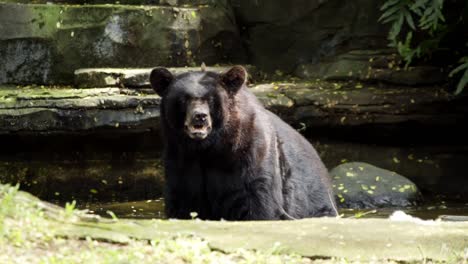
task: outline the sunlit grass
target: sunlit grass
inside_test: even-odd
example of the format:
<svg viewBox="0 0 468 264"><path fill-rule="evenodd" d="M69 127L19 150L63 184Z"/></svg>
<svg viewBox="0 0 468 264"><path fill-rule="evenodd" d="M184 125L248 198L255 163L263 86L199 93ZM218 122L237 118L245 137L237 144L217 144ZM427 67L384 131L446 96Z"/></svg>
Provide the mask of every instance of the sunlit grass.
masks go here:
<svg viewBox="0 0 468 264"><path fill-rule="evenodd" d="M71 233L84 224L84 220L93 222L93 216L87 215L82 211L77 210L73 202L67 204L65 208L56 207L42 202L23 192L19 192L17 187L6 186L0 184L0 263L45 263L145 263L206 263L370 263L337 258L328 258L324 256L312 259L286 253L285 249L279 243L269 250L261 251L248 250L240 248L233 252L224 252L211 247L207 241L197 236L181 235L175 235L167 237L155 237L150 240L144 240L130 239L120 243L98 240L90 232L88 237L55 235L64 233L55 231L62 225L69 225ZM451 257L446 263L468 263L468 248L461 252L452 252ZM371 263L406 263L390 260L379 260ZM105 221L121 221L115 216ZM423 256L426 263L440 263L440 262L428 260ZM420 254L425 254L423 249Z"/></svg>
<svg viewBox="0 0 468 264"><path fill-rule="evenodd" d="M59 214L48 214L39 203L32 202L19 195L17 187L0 185L0 263L149 263L308 263L312 261L296 255L285 255L275 248L268 252L257 252L249 250L240 249L233 253L228 254L212 249L207 242L198 237L182 236L175 235L172 239L132 240L124 244L112 243L96 240L90 237L83 239L56 237L53 231L54 227L62 221L75 221L81 212L76 210L73 202L68 204ZM52 216L58 218L52 220Z"/></svg>

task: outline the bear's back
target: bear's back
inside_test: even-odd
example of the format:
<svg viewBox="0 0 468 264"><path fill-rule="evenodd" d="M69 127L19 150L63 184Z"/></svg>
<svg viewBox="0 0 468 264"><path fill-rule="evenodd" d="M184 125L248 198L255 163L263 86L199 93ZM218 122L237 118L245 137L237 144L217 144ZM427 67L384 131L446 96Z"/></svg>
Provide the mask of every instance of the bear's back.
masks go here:
<svg viewBox="0 0 468 264"><path fill-rule="evenodd" d="M315 149L307 139L306 139L297 131L275 114L265 108L249 90L245 89L245 97L254 110L257 117L258 125L267 130L262 133L273 135L276 141L276 145L278 149L275 153L279 153L277 157L271 157L279 160L280 170L282 181L284 208L290 216L301 218L305 217L327 215L335 215L333 196L331 192L331 184L327 170Z"/></svg>

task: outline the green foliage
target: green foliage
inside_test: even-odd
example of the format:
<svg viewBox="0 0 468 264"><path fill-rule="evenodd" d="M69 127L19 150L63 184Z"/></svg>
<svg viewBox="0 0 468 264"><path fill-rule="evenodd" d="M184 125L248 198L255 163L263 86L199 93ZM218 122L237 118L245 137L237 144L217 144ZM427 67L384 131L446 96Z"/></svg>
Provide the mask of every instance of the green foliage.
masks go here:
<svg viewBox="0 0 468 264"><path fill-rule="evenodd" d="M437 30L441 23L445 22L444 16L443 16L442 12L444 0L420 0L416 2L414 9L417 10L416 12L420 17L419 27L423 30L427 30L431 32L435 32Z"/></svg>
<svg viewBox="0 0 468 264"><path fill-rule="evenodd" d="M390 42L389 46L396 48L403 57L408 65L412 62L413 58L419 58L438 47L440 39L439 35L442 28L441 25L445 20L442 11L444 0L387 0L381 8L382 14L379 21L385 24L391 22L391 27L388 36ZM412 47L413 31L426 31L431 40L420 42L416 47ZM411 30L407 33L404 42L400 38L405 25Z"/></svg>
<svg viewBox="0 0 468 264"><path fill-rule="evenodd" d="M468 83L468 56L464 57L463 56L460 60L461 65L458 66L458 67L451 71L451 72L449 76L451 77L456 74L460 72L464 71L464 72L457 86L457 88L455 92L455 94L459 94Z"/></svg>
<svg viewBox="0 0 468 264"><path fill-rule="evenodd" d="M151 241L145 240L130 239L123 243L114 243L101 238L93 227L95 223L76 221L65 216L70 215L79 215L80 211L75 208L76 202L68 203L64 209L41 202L32 196L17 190L18 186L14 187L0 184L0 263L116 263L309 263L308 259L304 259L298 255L283 252L280 244L276 244L271 250L259 251L240 249L231 253L224 253L219 250L213 250L207 241L197 236L173 234L168 236L158 237ZM102 234L114 233L117 242L120 237L126 237L125 231L121 232L108 229L109 225L103 224ZM57 230L64 228L66 227L67 236L57 235ZM127 222L122 228L133 226L135 223ZM155 228L158 223L154 222Z"/></svg>
<svg viewBox="0 0 468 264"><path fill-rule="evenodd" d="M381 10L383 13L379 19L379 21L385 24L388 23L392 23L389 33L388 37L391 41L390 45L393 47L396 47L396 42L401 31L405 21L411 28L415 30L415 26L413 18L411 12L411 6L413 1L409 0L387 0L381 8Z"/></svg>
<svg viewBox="0 0 468 264"><path fill-rule="evenodd" d="M10 213L12 209L14 204L13 199L19 188L19 184L15 187L4 186L0 185L0 236L3 236L5 233L4 220L5 222L5 216Z"/></svg>
<svg viewBox="0 0 468 264"><path fill-rule="evenodd" d="M76 201L74 200L70 203L67 202L65 206L65 213L66 217L70 217L73 216L74 213L76 208Z"/></svg>
<svg viewBox="0 0 468 264"><path fill-rule="evenodd" d="M414 57L420 57L421 53L421 47L412 48L411 45L412 36L413 36L412 32L409 32L406 36L406 38L404 42L398 42L395 44L397 49L399 53L403 58L406 63L404 68L407 68L412 61Z"/></svg>
<svg viewBox="0 0 468 264"><path fill-rule="evenodd" d="M405 61L405 69L416 59L428 58L437 50L439 49L443 38L448 33L448 27L443 12L444 0L386 0L380 9L383 13L379 19L380 23L391 24L388 36L390 47L396 48L399 53ZM455 69L450 73L450 77L461 71L466 70L457 86L456 94L460 93L466 85L468 81L468 64L465 57L460 60L462 64ZM414 41L414 33L420 34L422 40Z"/></svg>
<svg viewBox="0 0 468 264"><path fill-rule="evenodd" d="M109 215L110 215L113 220L116 221L118 220L118 218L115 213L109 210L105 212Z"/></svg>

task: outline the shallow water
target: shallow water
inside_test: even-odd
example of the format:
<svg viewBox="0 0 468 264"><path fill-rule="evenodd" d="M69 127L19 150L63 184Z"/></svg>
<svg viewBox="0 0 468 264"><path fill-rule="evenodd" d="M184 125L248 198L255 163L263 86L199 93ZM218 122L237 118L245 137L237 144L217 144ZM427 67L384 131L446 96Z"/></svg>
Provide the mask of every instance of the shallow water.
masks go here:
<svg viewBox="0 0 468 264"><path fill-rule="evenodd" d="M434 220L443 215L457 215L468 216L468 203L456 202L433 201L416 207L404 208L390 208L368 209L340 209L340 214L345 218L387 218L394 212L398 210L404 211L406 214L426 220ZM113 212L118 218L153 219L162 219L166 218L164 211L164 203L163 199L157 199L155 200L138 201L118 203L78 203L78 207L81 209L87 209L96 214L106 217L110 217L109 211Z"/></svg>
<svg viewBox="0 0 468 264"><path fill-rule="evenodd" d="M116 203L118 202L104 203L84 203L82 204L78 203L78 209L86 209L93 213L106 217L110 217L111 215L109 211L115 214L119 218L149 219L162 219L166 218L164 211L164 203L163 199L157 199L153 200L137 201L126 202Z"/></svg>
<svg viewBox="0 0 468 264"><path fill-rule="evenodd" d="M452 203L427 203L419 206L406 208L390 208L368 209L340 209L340 213L346 218L387 218L393 213L398 210L402 211L411 216L426 220L433 220L437 219L440 215L453 215L468 216L468 203L463 203L456 202Z"/></svg>

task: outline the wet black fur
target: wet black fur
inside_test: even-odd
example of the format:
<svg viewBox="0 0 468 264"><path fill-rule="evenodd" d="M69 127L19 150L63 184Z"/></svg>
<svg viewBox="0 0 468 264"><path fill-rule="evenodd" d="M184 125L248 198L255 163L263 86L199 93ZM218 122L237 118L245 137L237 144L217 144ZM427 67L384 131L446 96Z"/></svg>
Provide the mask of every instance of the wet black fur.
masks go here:
<svg viewBox="0 0 468 264"><path fill-rule="evenodd" d="M194 72L180 75L172 79L163 73L161 82L151 82L154 89L163 96L161 104L161 123L164 135L166 186L165 193L166 211L168 218L190 219L190 212L198 212L198 218L216 220L220 219L233 220L287 219L320 216L335 216L336 212L327 171L316 152L307 140L275 115L264 108L246 86L233 76L223 76L210 72ZM191 140L184 132L185 107L193 91L209 102L210 112L213 122L213 131L204 141ZM222 82L233 80L231 85ZM163 83L168 83L166 88Z"/></svg>

